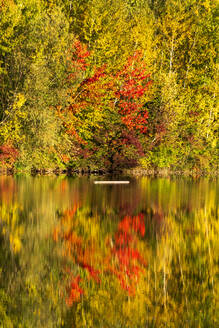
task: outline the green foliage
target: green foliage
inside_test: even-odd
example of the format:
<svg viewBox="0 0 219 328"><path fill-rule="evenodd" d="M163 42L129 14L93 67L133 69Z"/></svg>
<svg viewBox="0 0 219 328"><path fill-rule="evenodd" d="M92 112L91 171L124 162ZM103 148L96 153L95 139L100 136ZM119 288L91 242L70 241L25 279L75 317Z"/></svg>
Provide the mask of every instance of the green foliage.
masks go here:
<svg viewBox="0 0 219 328"><path fill-rule="evenodd" d="M52 106L56 103L63 102L63 93L64 87L63 83L64 63L64 54L69 41L68 34L68 25L60 9L55 7L45 12L43 4L38 1L26 2L22 2L23 9L20 13L20 21L17 29L21 32L17 36L17 41L12 53L4 58L4 64L7 70L3 77L5 84L11 83L11 89L4 88L3 91L11 93L11 103L2 104L8 107L3 112L3 127L1 130L1 137L4 143L11 143L18 149L20 154L17 166L29 168L33 166L43 168L56 165L57 151L61 142L60 138L61 134L59 121L52 110ZM17 11L22 7L17 3ZM23 33L24 28L27 32Z"/></svg>
<svg viewBox="0 0 219 328"><path fill-rule="evenodd" d="M173 131L162 131L161 136L163 140L163 148L169 148L170 138L180 151L181 157L185 158L181 167L210 169L215 152L215 141L217 109L216 96L217 88L215 83L218 79L218 70L216 62L216 35L217 31L215 15L218 9L215 1L177 1L167 0L164 5L161 5L154 9L157 16L157 9L159 13L157 17L157 32L156 39L158 50L157 56L158 84L154 84L159 88L155 91L156 99L151 110L153 119L158 120L161 111L162 123L165 127L167 119L169 125L172 121ZM169 75L169 83L164 77L164 83L159 83L161 77ZM171 164L175 165L174 156ZM154 146L154 137L152 137L153 142L152 146Z"/></svg>
<svg viewBox="0 0 219 328"><path fill-rule="evenodd" d="M67 0L0 0L0 145L7 145L15 148L19 155L16 160L8 164L20 170L29 170L33 167L40 168L52 168L69 166L76 167L109 168L109 160L107 156L115 140L120 140L123 133L116 110L109 109L109 103L113 99L114 85L123 83L116 73L122 70L127 63L128 58L137 51L141 51L148 70L152 74L153 86L142 100L142 104L149 115L147 127L149 132L140 136L137 131L132 132L142 146L145 157L143 161L134 150L135 146L129 143L117 144L117 157L126 158L131 163L134 157L137 165L147 161L147 167L160 168L200 169L209 172L217 167L217 115L218 73L217 54L218 32L218 2L213 0L168 0L164 1L132 0L81 0L77 1ZM74 115L65 118L68 125L78 133L80 137L88 142L88 152L83 144L72 144L72 140L55 109L66 108L74 101L69 94L75 94L82 81L93 76L99 67L105 67L105 72L115 83L107 86L108 81L96 83L101 101L90 92L86 100L86 106L77 119ZM80 40L81 44L89 50L86 72L75 66L75 79L70 88L67 79L69 72L68 55L76 40ZM83 160L82 153L88 158ZM94 136L98 139L93 144ZM111 164L112 169L118 165ZM99 151L94 150L99 147Z"/></svg>

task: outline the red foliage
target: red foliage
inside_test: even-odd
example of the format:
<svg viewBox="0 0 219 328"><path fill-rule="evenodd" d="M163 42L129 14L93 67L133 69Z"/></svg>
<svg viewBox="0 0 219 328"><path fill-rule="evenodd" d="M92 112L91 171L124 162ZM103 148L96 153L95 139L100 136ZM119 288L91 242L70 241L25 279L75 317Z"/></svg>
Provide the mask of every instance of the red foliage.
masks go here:
<svg viewBox="0 0 219 328"><path fill-rule="evenodd" d="M64 242L65 248L65 255L70 257L73 263L77 264L82 269L86 270L89 274L88 279L92 279L96 283L101 284L100 271L94 267L102 267L102 273L109 273L117 278L123 290L127 291L130 296L135 294L135 289L139 279L140 274L147 265L147 263L143 256L137 248L137 242L139 237L144 237L145 231L144 215L140 213L140 214L132 217L130 216L125 216L118 224L114 237L109 237L106 246L109 248L108 256L97 257L95 261L95 244L92 244L90 240L88 241L84 240L82 236L77 235L76 231L72 229L72 224L68 231L61 232L61 228L56 228L53 234L53 237L56 242L60 239ZM83 279L78 275L70 278L70 283L67 289L68 293L68 297L66 299L66 304L71 307L74 302L79 302L83 292L78 283ZM66 211L62 220L65 224L67 219L72 221L78 206L76 206L72 210ZM70 268L66 268L66 272L71 276L71 272Z"/></svg>
<svg viewBox="0 0 219 328"><path fill-rule="evenodd" d="M81 278L78 274L77 276L72 278L70 285L70 288L68 288L69 294L69 295L66 299L66 304L71 307L74 302L78 302L80 299L82 294L84 293L82 289L80 288L79 283L81 279Z"/></svg>
<svg viewBox="0 0 219 328"><path fill-rule="evenodd" d="M92 106L95 110L99 109L100 111L107 107L109 109L118 113L121 118L121 131L126 129L130 132L145 134L147 130L147 125L148 113L144 107L144 97L147 92L149 86L152 82L146 68L141 52L136 51L134 55L129 57L126 64L118 71L112 74L107 73L106 64L99 68L93 68L93 74L83 79L78 85L77 90L73 89L72 100L69 106L66 108L67 112L72 113L77 119L73 127L67 123L64 116L59 114L63 121L68 133L73 136L79 144L86 145L86 140L82 140L78 133L77 129L83 122L83 112ZM89 74L87 69L89 65L87 60L90 54L85 45L78 41L74 43L69 56L68 75L68 82L74 82L82 72Z"/></svg>
<svg viewBox="0 0 219 328"><path fill-rule="evenodd" d="M118 227L118 231L121 232L126 233L130 233L132 229L133 230L137 233L139 232L141 235L143 237L145 233L145 229L144 216L143 214L139 214L139 215L133 217L133 218L130 216L125 216L123 220L119 223Z"/></svg>
<svg viewBox="0 0 219 328"><path fill-rule="evenodd" d="M19 154L17 150L13 146L9 145L4 145L0 146L0 163L1 161L3 165L13 165Z"/></svg>
<svg viewBox="0 0 219 328"><path fill-rule="evenodd" d="M142 269L141 266L146 267L147 263L144 258L136 248L134 245L135 243L135 238L134 233L138 233L143 237L145 233L145 226L143 213L133 217L129 216L125 216L122 221L119 222L117 231L115 234L115 246L111 249L112 256L117 259L116 265L115 263L109 267L109 271L115 275L119 280L120 284L123 289L128 291L129 295L135 295L135 285L139 278L139 273Z"/></svg>
<svg viewBox="0 0 219 328"><path fill-rule="evenodd" d="M87 269L89 273L91 278L92 278L98 283L100 283L100 279L99 276L100 272L99 270L95 270L91 265L84 263L82 263L81 266L86 269Z"/></svg>
<svg viewBox="0 0 219 328"><path fill-rule="evenodd" d="M78 40L73 43L72 47L67 55L68 78L69 82L70 80L74 80L77 76L78 73L85 71L89 65L87 61L88 56L89 58L90 53L87 49L86 45L83 44Z"/></svg>
<svg viewBox="0 0 219 328"><path fill-rule="evenodd" d="M144 104L141 100L147 92L149 86L152 82L150 79L150 74L147 74L147 70L141 52L137 52L132 56L130 56L126 64L121 71L120 71L115 75L118 80L120 85L119 89L115 93L115 95L118 99L118 110L121 116L123 123L131 130L138 131L144 134L147 130L147 124L148 112L143 108L143 104Z"/></svg>
<svg viewBox="0 0 219 328"><path fill-rule="evenodd" d="M81 86L86 85L88 85L94 83L106 75L105 69L106 67L106 65L103 66L97 69L96 70L93 76L84 80L83 82L82 80Z"/></svg>

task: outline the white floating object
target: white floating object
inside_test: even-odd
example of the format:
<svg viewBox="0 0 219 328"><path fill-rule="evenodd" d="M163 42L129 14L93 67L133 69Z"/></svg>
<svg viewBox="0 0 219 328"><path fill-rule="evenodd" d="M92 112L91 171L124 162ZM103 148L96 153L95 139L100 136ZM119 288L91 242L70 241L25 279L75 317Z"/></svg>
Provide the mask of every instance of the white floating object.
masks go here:
<svg viewBox="0 0 219 328"><path fill-rule="evenodd" d="M94 181L94 184L129 184L130 181Z"/></svg>

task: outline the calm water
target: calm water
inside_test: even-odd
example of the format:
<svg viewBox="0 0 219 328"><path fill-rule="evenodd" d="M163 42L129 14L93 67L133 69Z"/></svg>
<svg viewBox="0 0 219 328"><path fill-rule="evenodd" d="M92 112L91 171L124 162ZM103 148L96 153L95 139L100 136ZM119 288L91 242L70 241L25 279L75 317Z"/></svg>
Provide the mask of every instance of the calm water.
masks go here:
<svg viewBox="0 0 219 328"><path fill-rule="evenodd" d="M200 179L158 179L145 177L131 180L130 185L94 185L94 178L40 177L10 177L2 176L0 182L0 327L102 327L129 328L154 327L216 327L218 323L218 259L219 249L218 234L219 230L218 215L218 185L216 180Z"/></svg>

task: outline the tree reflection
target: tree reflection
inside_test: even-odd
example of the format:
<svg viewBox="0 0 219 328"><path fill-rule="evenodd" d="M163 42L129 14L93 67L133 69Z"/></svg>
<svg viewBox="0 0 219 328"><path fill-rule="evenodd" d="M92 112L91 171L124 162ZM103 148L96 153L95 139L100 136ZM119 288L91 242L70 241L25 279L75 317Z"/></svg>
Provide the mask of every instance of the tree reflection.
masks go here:
<svg viewBox="0 0 219 328"><path fill-rule="evenodd" d="M218 268L217 255L219 251L217 237L219 232L217 198L217 182L204 179L194 181L186 179L156 179L142 178L126 187L116 186L95 187L89 178L62 178L49 177L23 178L0 177L0 326L7 327L137 327L217 327L217 295L219 294L217 276Z"/></svg>

